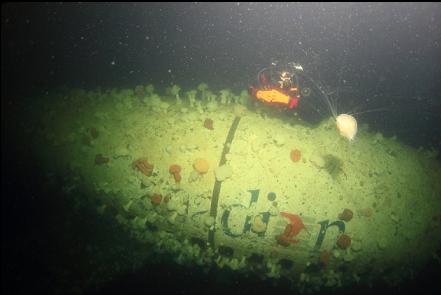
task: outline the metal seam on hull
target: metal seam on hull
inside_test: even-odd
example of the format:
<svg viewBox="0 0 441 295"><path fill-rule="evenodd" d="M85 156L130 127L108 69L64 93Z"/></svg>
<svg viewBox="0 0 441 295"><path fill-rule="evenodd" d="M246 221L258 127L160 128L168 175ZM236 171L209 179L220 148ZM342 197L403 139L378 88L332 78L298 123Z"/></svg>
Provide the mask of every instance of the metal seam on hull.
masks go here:
<svg viewBox="0 0 441 295"><path fill-rule="evenodd" d="M218 166L224 165L226 161L226 154L229 152L231 143L233 139L239 123L241 117L235 117L235 118L230 128L225 142L223 148L220 161ZM222 182L216 180L214 186L211 201L210 212L210 216L216 219L219 196L220 191ZM214 243L214 239L215 229L209 229L208 236L208 241L213 247Z"/></svg>

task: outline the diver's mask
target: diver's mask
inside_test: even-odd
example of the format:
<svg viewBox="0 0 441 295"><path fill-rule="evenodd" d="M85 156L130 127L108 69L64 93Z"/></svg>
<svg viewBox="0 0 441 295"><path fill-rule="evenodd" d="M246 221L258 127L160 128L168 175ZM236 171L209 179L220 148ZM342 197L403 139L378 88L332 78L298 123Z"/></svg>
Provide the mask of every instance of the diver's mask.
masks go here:
<svg viewBox="0 0 441 295"><path fill-rule="evenodd" d="M291 81L292 75L291 73L287 71L283 71L280 76L280 80L283 82L289 82Z"/></svg>
<svg viewBox="0 0 441 295"><path fill-rule="evenodd" d="M284 71L279 74L279 80L278 82L281 88L291 87L292 83L293 74L288 71Z"/></svg>

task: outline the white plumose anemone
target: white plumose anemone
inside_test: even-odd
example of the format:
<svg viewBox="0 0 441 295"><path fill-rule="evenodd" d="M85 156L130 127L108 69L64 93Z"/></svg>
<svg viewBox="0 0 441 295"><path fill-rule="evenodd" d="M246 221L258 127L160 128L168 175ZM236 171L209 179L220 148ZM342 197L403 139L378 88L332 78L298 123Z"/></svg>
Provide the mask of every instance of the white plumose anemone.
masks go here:
<svg viewBox="0 0 441 295"><path fill-rule="evenodd" d="M356 119L352 116L347 114L340 114L335 118L336 120L336 126L340 133L340 135L346 138L351 141L353 140L357 132L357 123Z"/></svg>

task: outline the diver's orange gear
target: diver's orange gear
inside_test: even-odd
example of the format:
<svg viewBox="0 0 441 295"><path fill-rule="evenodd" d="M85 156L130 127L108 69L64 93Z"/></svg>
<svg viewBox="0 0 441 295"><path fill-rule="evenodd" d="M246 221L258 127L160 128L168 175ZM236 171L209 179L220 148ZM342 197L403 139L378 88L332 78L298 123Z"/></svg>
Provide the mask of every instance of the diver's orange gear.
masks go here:
<svg viewBox="0 0 441 295"><path fill-rule="evenodd" d="M253 89L255 90L253 94L257 99L263 102L271 104L274 104L286 106L290 109L296 107L300 98L300 96L299 95L291 96L282 92L282 91L278 89L273 88L271 89ZM296 89L298 88L294 89L292 90L298 90Z"/></svg>

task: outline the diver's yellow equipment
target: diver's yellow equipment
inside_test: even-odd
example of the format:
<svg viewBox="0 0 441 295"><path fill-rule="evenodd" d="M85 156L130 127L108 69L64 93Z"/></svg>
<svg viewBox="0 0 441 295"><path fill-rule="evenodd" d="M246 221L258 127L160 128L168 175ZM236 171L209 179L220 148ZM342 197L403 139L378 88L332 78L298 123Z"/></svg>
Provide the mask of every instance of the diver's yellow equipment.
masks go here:
<svg viewBox="0 0 441 295"><path fill-rule="evenodd" d="M270 89L268 90L257 90L256 94L256 98L264 102L269 103L276 103L286 105L288 104L290 100L290 96L283 93L275 89Z"/></svg>

